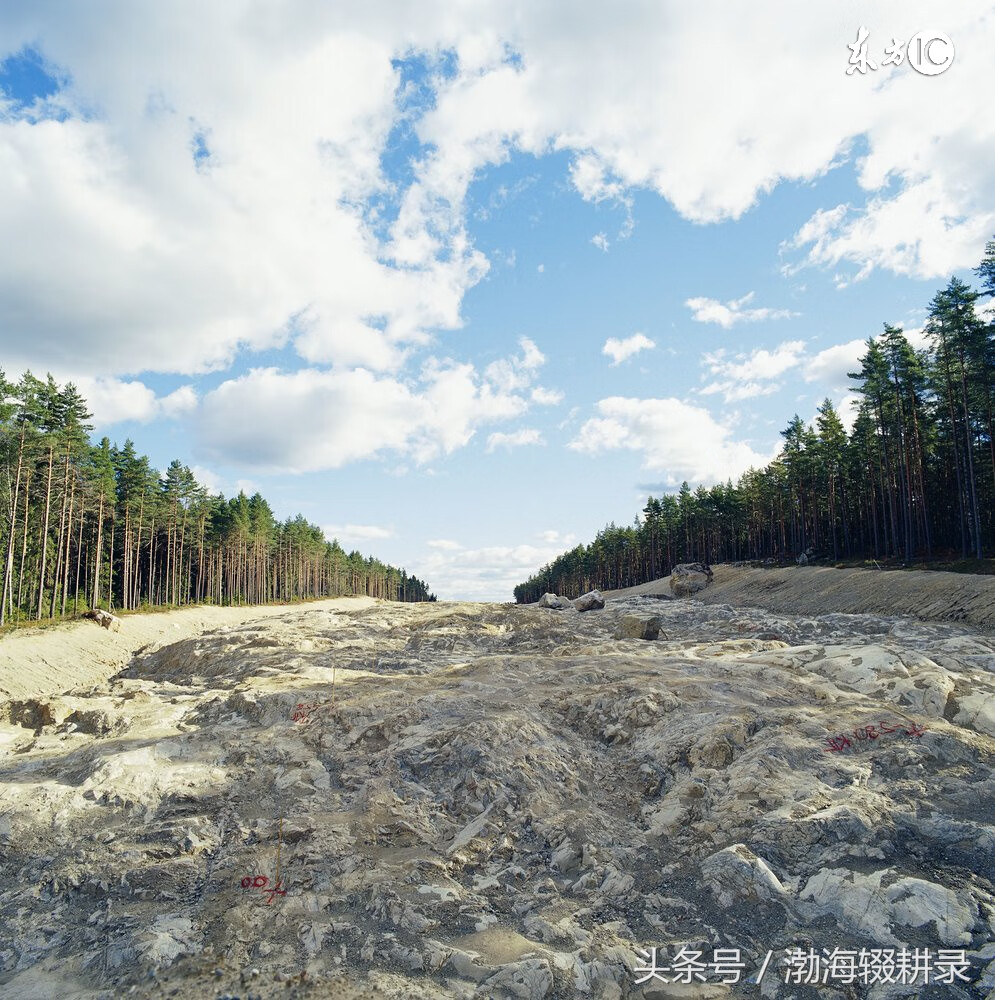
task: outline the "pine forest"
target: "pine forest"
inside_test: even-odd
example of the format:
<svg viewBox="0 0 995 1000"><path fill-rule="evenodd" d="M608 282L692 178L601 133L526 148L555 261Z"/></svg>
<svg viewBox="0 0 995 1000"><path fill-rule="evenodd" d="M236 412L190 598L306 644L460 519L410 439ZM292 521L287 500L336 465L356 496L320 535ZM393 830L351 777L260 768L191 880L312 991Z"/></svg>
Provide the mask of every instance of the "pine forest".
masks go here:
<svg viewBox="0 0 995 1000"><path fill-rule="evenodd" d="M849 433L829 398L820 405L813 426L795 416L782 433L781 453L764 469L747 471L738 481L691 490L686 481L677 493L650 498L632 527L606 526L591 543L564 553L513 590L518 603L534 603L545 591L577 595L593 588L612 589L636 585L669 574L673 565L691 561L792 560L802 553L824 561L881 560L896 565L954 559L979 570L995 550L995 322L989 311L995 291L995 241L990 241L977 273L980 290L954 277L929 303L922 349L916 349L900 328L885 324L883 333L868 340L857 371L850 374L860 407Z"/></svg>
<svg viewBox="0 0 995 1000"><path fill-rule="evenodd" d="M365 595L399 601L435 600L423 581L381 561L345 549L300 515L279 523L262 495L213 496L178 459L161 475L129 440L119 449L106 438L91 444L88 405L71 383L60 387L50 376L44 381L27 372L14 384L0 371L0 550L4 556L0 624L74 616L97 607L113 611L196 603L235 604L294 601L328 596Z"/></svg>

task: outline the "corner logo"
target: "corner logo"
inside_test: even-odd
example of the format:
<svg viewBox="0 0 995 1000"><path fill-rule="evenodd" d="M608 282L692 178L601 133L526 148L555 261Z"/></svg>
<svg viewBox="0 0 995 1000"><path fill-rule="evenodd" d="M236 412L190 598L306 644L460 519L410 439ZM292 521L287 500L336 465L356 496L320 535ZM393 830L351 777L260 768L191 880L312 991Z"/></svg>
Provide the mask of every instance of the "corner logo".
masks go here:
<svg viewBox="0 0 995 1000"><path fill-rule="evenodd" d="M952 41L944 32L918 32L909 42L907 52L910 65L920 74L934 76L946 71L953 62L955 53Z"/></svg>
<svg viewBox="0 0 995 1000"><path fill-rule="evenodd" d="M949 36L942 32L932 31L919 31L907 42L893 37L890 45L885 47L881 65L901 65L907 58L909 66L922 75L935 76L945 72L954 61L955 49ZM850 52L845 75L862 74L879 69L878 64L868 54L869 31L863 24L858 30L856 40L846 45Z"/></svg>

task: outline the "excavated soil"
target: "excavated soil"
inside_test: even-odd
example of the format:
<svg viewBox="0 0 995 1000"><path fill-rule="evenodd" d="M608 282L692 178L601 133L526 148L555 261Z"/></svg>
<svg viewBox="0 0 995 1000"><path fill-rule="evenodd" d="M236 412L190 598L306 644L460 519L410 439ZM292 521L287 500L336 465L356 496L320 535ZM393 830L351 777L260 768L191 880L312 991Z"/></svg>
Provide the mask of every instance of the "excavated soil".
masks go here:
<svg viewBox="0 0 995 1000"><path fill-rule="evenodd" d="M697 597L705 602L757 607L786 613L813 615L829 611L858 614L904 615L923 620L962 622L987 633L995 632L995 577L941 571L844 569L817 566L760 568L725 564L713 566L714 579L711 585ZM608 592L612 596L652 595L671 596L670 581L669 577L620 591Z"/></svg>
<svg viewBox="0 0 995 1000"><path fill-rule="evenodd" d="M117 676L71 693L41 697L0 735L0 997L527 997L991 997L995 983L995 640L958 624L835 612L804 616L634 594L587 613L483 604L310 607L214 628L138 653ZM922 948L961 965L952 983L930 982L792 981L791 950L872 956ZM682 947L716 962L715 949L739 950L739 982L709 966L686 984L646 974L655 947L661 965ZM661 617L659 640L614 639L625 614Z"/></svg>

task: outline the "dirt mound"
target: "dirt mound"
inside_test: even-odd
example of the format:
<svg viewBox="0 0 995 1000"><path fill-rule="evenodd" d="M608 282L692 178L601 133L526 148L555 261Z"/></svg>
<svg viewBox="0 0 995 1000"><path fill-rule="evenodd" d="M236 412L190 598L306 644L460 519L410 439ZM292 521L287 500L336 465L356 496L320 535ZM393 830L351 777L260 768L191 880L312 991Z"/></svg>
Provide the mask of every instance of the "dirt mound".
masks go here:
<svg viewBox="0 0 995 1000"><path fill-rule="evenodd" d="M995 577L937 571L848 569L818 567L758 568L721 564L713 567L714 583L694 597L707 603L761 608L784 613L814 615L835 612L897 616L906 615L922 620L962 622L987 632L995 631ZM639 595L670 598L672 594L667 577L631 588L604 593L608 599Z"/></svg>
<svg viewBox="0 0 995 1000"><path fill-rule="evenodd" d="M10 701L56 696L75 688L87 688L105 681L126 665L137 652L156 649L210 629L287 614L287 606L216 607L204 605L165 613L135 614L122 617L120 631L107 631L90 620L23 629L0 638L0 721L10 720ZM307 607L319 612L349 607L360 608L375 603L369 598L341 598L313 603Z"/></svg>

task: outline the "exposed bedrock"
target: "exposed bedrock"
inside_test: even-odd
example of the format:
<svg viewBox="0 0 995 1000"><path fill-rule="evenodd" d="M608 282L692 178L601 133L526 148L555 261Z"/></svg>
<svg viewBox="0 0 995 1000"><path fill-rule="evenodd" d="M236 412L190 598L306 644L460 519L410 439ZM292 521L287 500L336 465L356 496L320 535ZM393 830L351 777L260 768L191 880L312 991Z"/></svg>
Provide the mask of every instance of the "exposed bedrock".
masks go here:
<svg viewBox="0 0 995 1000"><path fill-rule="evenodd" d="M135 996L635 997L760 995L746 980L773 951L763 997L985 996L995 988L995 640L951 626L841 613L802 618L712 604L634 597L577 615L504 605L380 605L356 612L300 611L199 635L137 658L108 684L19 708L0 757L0 996ZM954 985L786 985L786 948L963 951L965 972ZM651 948L672 955L680 949L739 949L744 967L738 985L711 975L686 987L637 974ZM654 642L621 628L625 617L660 630Z"/></svg>

